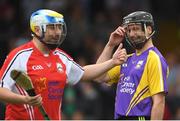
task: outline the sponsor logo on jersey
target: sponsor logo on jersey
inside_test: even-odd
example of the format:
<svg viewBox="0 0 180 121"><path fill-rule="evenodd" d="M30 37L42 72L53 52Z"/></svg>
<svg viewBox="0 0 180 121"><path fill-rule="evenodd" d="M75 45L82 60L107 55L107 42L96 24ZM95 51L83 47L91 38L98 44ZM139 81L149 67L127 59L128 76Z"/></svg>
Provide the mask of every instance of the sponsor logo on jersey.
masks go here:
<svg viewBox="0 0 180 121"><path fill-rule="evenodd" d="M43 70L44 68L40 65L33 65L32 68L34 70Z"/></svg>
<svg viewBox="0 0 180 121"><path fill-rule="evenodd" d="M139 61L138 62L136 66L135 69L140 69L143 64L143 60L141 60Z"/></svg>

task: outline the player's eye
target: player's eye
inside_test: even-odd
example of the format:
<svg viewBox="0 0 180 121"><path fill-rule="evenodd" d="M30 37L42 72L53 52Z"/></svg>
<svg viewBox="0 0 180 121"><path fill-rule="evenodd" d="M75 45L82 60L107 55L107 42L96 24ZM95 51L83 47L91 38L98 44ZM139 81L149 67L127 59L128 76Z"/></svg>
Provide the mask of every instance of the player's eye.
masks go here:
<svg viewBox="0 0 180 121"><path fill-rule="evenodd" d="M52 30L58 29L62 29L62 25L60 24L51 24L46 26L48 27L48 28Z"/></svg>
<svg viewBox="0 0 180 121"><path fill-rule="evenodd" d="M57 24L57 26L56 24L57 28L61 30L63 28L61 24Z"/></svg>
<svg viewBox="0 0 180 121"><path fill-rule="evenodd" d="M47 25L47 28L52 29L52 30L56 28L55 27L54 24L50 24L52 25Z"/></svg>

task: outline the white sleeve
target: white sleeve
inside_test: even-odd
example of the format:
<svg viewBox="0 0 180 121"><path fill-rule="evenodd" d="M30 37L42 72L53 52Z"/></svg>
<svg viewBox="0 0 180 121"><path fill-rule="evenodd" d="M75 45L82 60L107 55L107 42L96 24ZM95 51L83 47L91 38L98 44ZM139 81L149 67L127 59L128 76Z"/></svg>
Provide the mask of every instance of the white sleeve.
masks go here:
<svg viewBox="0 0 180 121"><path fill-rule="evenodd" d="M14 70L14 69L26 72L27 71L27 67L26 66L29 56L31 52L31 51L26 50L22 50L12 57L13 56L7 57L7 58L4 63L3 66L6 66L6 68L1 67L4 69L0 71L2 72L1 82L1 87L3 87L7 88L12 91L16 90L15 83L15 82L11 77L10 75L12 70Z"/></svg>
<svg viewBox="0 0 180 121"><path fill-rule="evenodd" d="M74 85L75 84L80 81L80 80L82 77L84 73L84 71L81 66L77 64L77 63L73 61L73 59L67 56L68 55L61 51L56 50L58 51L55 51L55 54L59 56L59 57L65 65L66 67L67 83Z"/></svg>
<svg viewBox="0 0 180 121"><path fill-rule="evenodd" d="M73 85L80 81L80 80L82 77L84 73L84 71L78 64L73 61L70 62L72 63L68 65L72 65L70 66L67 68L66 67L67 71L67 81L69 84L73 84Z"/></svg>
<svg viewBox="0 0 180 121"><path fill-rule="evenodd" d="M14 59L12 59L10 63L8 65L2 76L2 78L1 82L2 80L1 87L9 88L8 89L12 91L14 87L15 83L15 82L10 76L10 74L13 69L17 69L20 68L20 64L18 63L21 61L17 61L20 59L18 58ZM8 64L6 62L5 60L5 64Z"/></svg>

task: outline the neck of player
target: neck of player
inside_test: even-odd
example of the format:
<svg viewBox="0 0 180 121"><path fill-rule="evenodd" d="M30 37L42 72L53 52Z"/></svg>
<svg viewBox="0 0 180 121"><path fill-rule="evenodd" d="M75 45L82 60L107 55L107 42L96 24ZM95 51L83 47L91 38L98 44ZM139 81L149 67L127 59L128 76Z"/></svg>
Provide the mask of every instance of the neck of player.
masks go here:
<svg viewBox="0 0 180 121"><path fill-rule="evenodd" d="M148 49L155 46L153 45L152 40L151 38L150 38L145 44L142 49L136 49L136 53L142 53Z"/></svg>
<svg viewBox="0 0 180 121"><path fill-rule="evenodd" d="M50 54L50 50L46 45L41 42L40 43L40 39L39 41L36 37L33 37L33 42L38 50L44 54L45 55L49 55Z"/></svg>

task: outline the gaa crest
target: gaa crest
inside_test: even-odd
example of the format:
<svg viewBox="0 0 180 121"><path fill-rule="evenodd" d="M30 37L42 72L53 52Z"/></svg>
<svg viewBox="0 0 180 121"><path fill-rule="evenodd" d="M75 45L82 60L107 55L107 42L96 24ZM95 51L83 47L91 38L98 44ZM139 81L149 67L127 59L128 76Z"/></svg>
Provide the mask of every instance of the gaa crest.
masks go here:
<svg viewBox="0 0 180 121"><path fill-rule="evenodd" d="M63 72L63 68L61 64L60 63L56 63L56 65L58 72L62 73Z"/></svg>

